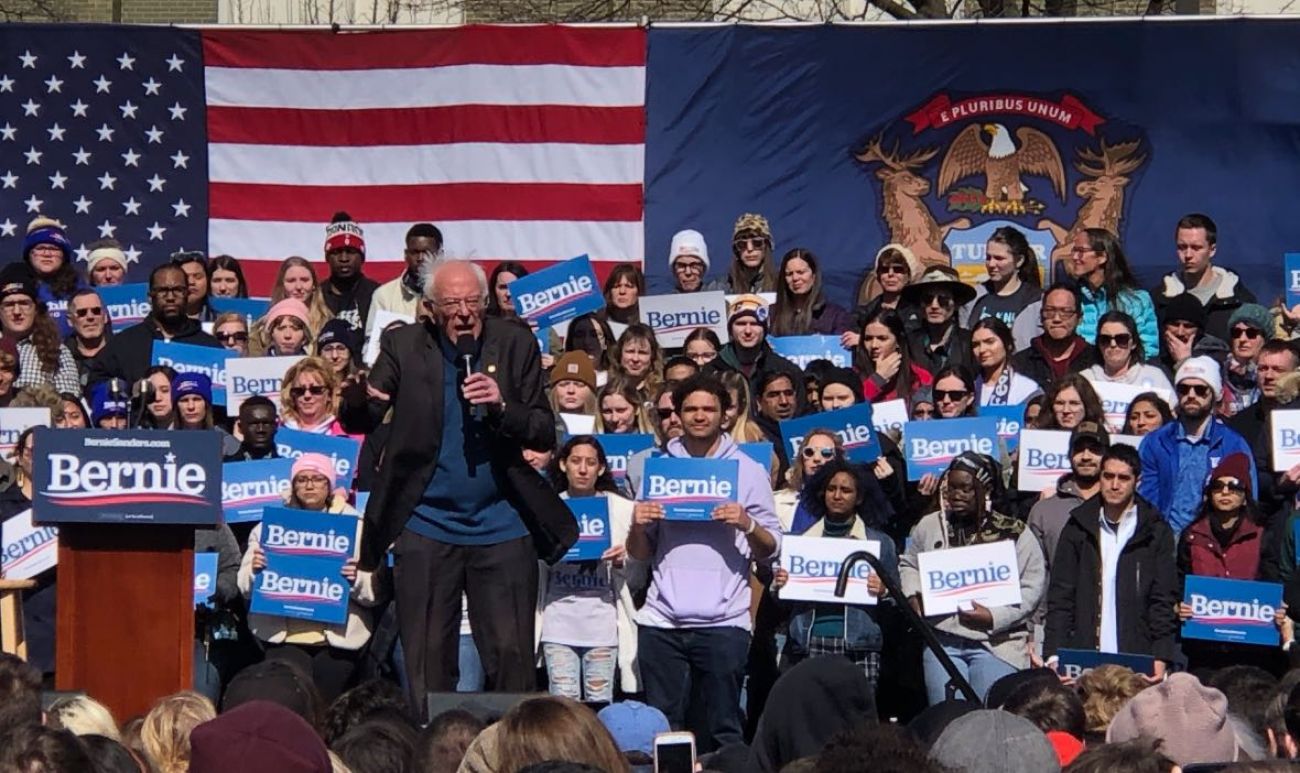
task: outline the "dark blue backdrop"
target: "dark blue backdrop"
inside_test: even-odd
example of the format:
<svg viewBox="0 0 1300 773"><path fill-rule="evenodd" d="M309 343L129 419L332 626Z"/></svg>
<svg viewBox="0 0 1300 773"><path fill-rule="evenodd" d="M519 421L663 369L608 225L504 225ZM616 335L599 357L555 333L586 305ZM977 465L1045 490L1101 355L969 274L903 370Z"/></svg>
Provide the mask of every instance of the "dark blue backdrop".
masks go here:
<svg viewBox="0 0 1300 773"><path fill-rule="evenodd" d="M1049 218L1068 229L1081 203L1074 187L1086 178L1075 166L1077 148L1137 139L1144 162L1128 176L1120 231L1128 252L1145 285L1173 267L1172 226L1184 212L1205 211L1220 223L1219 261L1240 271L1263 301L1281 292L1281 254L1300 247L1300 22L1233 19L1200 22L1120 22L872 27L653 29L649 40L646 179L646 270L656 291L669 288L666 254L673 231L693 226L706 234L712 261L711 277L726 274L732 221L743 211L762 212L773 222L776 257L793 246L809 247L824 260L831 297L846 302L854 283L889 236L881 212L881 188L873 167L854 160L851 151L876 132L908 149L948 147L960 129L973 121L1040 128L1058 145L1066 174L1067 203L1057 198L1045 176L1021 176ZM1056 103L1069 94L1105 119L1096 136L1020 115L987 115L915 134L904 118L940 93L959 99L981 95L1025 94ZM933 189L942 153L918 173L932 183L924 202L940 223L966 214L976 226L991 216L948 211ZM1032 229L1040 215L1009 218ZM983 177L971 177L958 184L983 189Z"/></svg>

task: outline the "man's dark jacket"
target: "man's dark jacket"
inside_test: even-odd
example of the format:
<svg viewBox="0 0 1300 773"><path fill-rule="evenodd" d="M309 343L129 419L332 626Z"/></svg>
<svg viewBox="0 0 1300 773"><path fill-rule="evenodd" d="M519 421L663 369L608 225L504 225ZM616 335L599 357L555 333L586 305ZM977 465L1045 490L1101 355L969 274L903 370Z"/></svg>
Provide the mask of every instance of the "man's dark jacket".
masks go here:
<svg viewBox="0 0 1300 773"><path fill-rule="evenodd" d="M1175 656L1177 581L1174 535L1157 511L1139 498L1136 529L1120 553L1116 576L1117 645L1121 653L1150 655L1170 662ZM1101 496L1095 496L1073 510L1062 532L1053 561L1047 597L1043 658L1051 657L1060 648L1092 650L1098 649L1101 618L1101 592L1102 566L1099 543Z"/></svg>
<svg viewBox="0 0 1300 773"><path fill-rule="evenodd" d="M367 571L379 566L387 549L402 532L436 470L442 436L444 377L458 378L456 371L445 373L445 362L438 343L439 330L432 322L399 327L382 335L379 355L368 377L369 384L392 400L354 399L348 391L338 417L349 433L369 433L379 426L388 408L392 406L391 434L380 456L379 471L367 505L359 565ZM484 320L477 370L495 378L505 403L504 409L489 409L485 421L491 437L491 466L501 492L520 515L532 535L540 558L554 564L576 542L579 530L570 511L544 478L524 461L521 448L550 449L555 443L554 418L546 397L538 344L528 328L507 321L489 318Z"/></svg>
<svg viewBox="0 0 1300 773"><path fill-rule="evenodd" d="M87 382L92 385L113 378L121 378L132 384L142 378L152 363L152 350L154 341L165 339L151 314L140 323L113 335L107 344L91 362ZM186 318L178 334L169 339L174 342L216 348L221 348L221 344L214 337L203 331L198 321Z"/></svg>

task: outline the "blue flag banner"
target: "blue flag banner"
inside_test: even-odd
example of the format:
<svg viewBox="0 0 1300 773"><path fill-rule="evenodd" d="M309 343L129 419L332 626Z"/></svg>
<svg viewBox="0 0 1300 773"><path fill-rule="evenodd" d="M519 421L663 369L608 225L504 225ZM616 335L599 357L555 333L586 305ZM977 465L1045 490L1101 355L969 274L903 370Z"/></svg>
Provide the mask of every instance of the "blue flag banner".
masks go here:
<svg viewBox="0 0 1300 773"><path fill-rule="evenodd" d="M38 523L120 523L177 524L214 526L221 521L221 439L216 431L160 432L149 430L75 430L42 428L35 430L34 444L40 450L34 462L34 487L33 518Z"/></svg>
<svg viewBox="0 0 1300 773"><path fill-rule="evenodd" d="M798 447L804 436L814 429L827 429L839 436L847 458L856 462L873 462L879 457L880 449L873 425L872 405L864 402L849 407L778 422L788 458L793 459L797 456Z"/></svg>
<svg viewBox="0 0 1300 773"><path fill-rule="evenodd" d="M306 432L282 427L277 430L275 440L280 456L293 460L307 452L321 453L333 461L336 474L335 487L350 488L353 478L360 450L360 442L348 437L333 436Z"/></svg>
<svg viewBox="0 0 1300 773"><path fill-rule="evenodd" d="M927 473L938 475L946 471L953 458L966 451L974 451L997 459L999 455L997 419L989 417L962 418L925 421L911 421L906 424L904 432L904 454L907 464L909 480L917 481Z"/></svg>
<svg viewBox="0 0 1300 773"><path fill-rule="evenodd" d="M1063 648L1057 650L1058 664L1058 673L1064 676L1076 679L1086 671L1109 664L1128 668L1136 673L1150 675L1154 675L1154 656L1120 653L1109 653L1092 650L1083 650Z"/></svg>
<svg viewBox="0 0 1300 773"><path fill-rule="evenodd" d="M111 321L112 332L120 332L128 327L141 323L151 311L151 305L148 295L148 285L144 282L111 286L101 286L95 288Z"/></svg>
<svg viewBox="0 0 1300 773"><path fill-rule="evenodd" d="M771 465L774 448L772 442L760 441L760 442L738 443L739 450L747 456L757 462L767 470Z"/></svg>
<svg viewBox="0 0 1300 773"><path fill-rule="evenodd" d="M194 560L194 579L193 583L194 607L210 606L211 597L216 593L216 584L218 568L218 553L212 552L197 552L193 554Z"/></svg>
<svg viewBox="0 0 1300 773"><path fill-rule="evenodd" d="M665 518L669 520L711 521L713 509L720 503L736 501L740 463L733 459L683 458L660 456L646 459L641 499L660 503L665 511Z"/></svg>
<svg viewBox="0 0 1300 773"><path fill-rule="evenodd" d="M583 255L514 280L509 285L512 301L519 316L540 329L545 329L587 313L604 309L605 301L588 256Z"/></svg>
<svg viewBox="0 0 1300 773"><path fill-rule="evenodd" d="M287 458L273 458L256 460L224 463L222 467L222 504L226 524L261 521L264 507L282 505L291 488L291 468L294 460Z"/></svg>
<svg viewBox="0 0 1300 773"><path fill-rule="evenodd" d="M604 552L611 547L610 523L608 509L608 500L602 496L594 496L565 499L579 526L579 539L564 557L562 561L571 562L600 559Z"/></svg>
<svg viewBox="0 0 1300 773"><path fill-rule="evenodd" d="M211 297L208 302L212 310L217 314L232 312L242 314L248 322L250 328L254 321L264 316L269 309L270 305L269 299L257 298L243 298Z"/></svg>
<svg viewBox="0 0 1300 773"><path fill-rule="evenodd" d="M1285 254L1284 262L1285 266L1284 286L1286 290L1286 304L1289 309L1300 303L1300 252L1291 252Z"/></svg>
<svg viewBox="0 0 1300 773"><path fill-rule="evenodd" d="M230 352L223 348L217 348L165 341L155 340L152 346L152 364L169 366L179 373L188 372L202 373L212 379L213 405L226 405L226 361Z"/></svg>
<svg viewBox="0 0 1300 773"><path fill-rule="evenodd" d="M1019 445L1019 434L1022 428L1025 404L1003 406L981 406L977 408L977 416L995 419L997 425L997 436L1004 444L1008 454L1015 452Z"/></svg>
<svg viewBox="0 0 1300 773"><path fill-rule="evenodd" d="M839 336L823 335L805 335L800 336L768 337L767 342L776 353L790 360L802 369L815 360L829 360L838 367L850 367L852 363L852 354L841 345Z"/></svg>
<svg viewBox="0 0 1300 773"><path fill-rule="evenodd" d="M1192 617L1182 624L1182 637L1232 643L1243 643L1277 646L1281 638L1273 619L1275 611L1282 604L1282 588L1281 584L1225 579L1190 575L1186 577L1184 602L1192 607Z"/></svg>
<svg viewBox="0 0 1300 773"><path fill-rule="evenodd" d="M595 436L599 442L606 455L609 470L615 481L620 483L626 479L628 461L631 455L654 446L655 440L653 434L641 433L625 433L623 434L599 434Z"/></svg>

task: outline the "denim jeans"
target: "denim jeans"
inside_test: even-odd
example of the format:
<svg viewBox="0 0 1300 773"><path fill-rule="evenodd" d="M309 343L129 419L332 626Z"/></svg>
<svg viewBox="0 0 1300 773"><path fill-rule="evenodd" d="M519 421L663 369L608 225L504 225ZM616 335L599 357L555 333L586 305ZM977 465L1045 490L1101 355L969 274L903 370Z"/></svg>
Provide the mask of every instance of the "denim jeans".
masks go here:
<svg viewBox="0 0 1300 773"><path fill-rule="evenodd" d="M456 687L456 692L480 692L484 689L485 681L485 676L477 648L471 635L462 633L459 637L458 664L459 675Z"/></svg>
<svg viewBox="0 0 1300 773"><path fill-rule="evenodd" d="M743 726L740 695L750 644L750 632L736 627L665 629L643 626L638 630L638 656L647 703L659 709L665 714L674 730L694 731L699 752L710 752L728 743L743 741ZM699 719L688 726L687 716ZM704 705L691 706L693 697Z"/></svg>
<svg viewBox="0 0 1300 773"><path fill-rule="evenodd" d="M983 703L990 687L998 678L1017 672L1017 668L994 655L980 643L936 632L945 651L953 661L957 669L970 683ZM927 694L930 706L941 702L946 699L946 687L949 677L937 657L927 647L923 652L922 660ZM957 698L963 697L958 693Z"/></svg>
<svg viewBox="0 0 1300 773"><path fill-rule="evenodd" d="M590 703L612 703L615 672L617 668L617 647L576 647L548 642L542 644L549 685L550 694Z"/></svg>

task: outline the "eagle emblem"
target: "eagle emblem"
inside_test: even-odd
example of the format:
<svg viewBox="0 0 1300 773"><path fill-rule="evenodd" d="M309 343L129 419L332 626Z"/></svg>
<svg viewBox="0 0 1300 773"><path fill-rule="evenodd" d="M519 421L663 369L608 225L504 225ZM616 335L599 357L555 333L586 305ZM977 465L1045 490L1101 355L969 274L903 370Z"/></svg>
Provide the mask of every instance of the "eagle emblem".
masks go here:
<svg viewBox="0 0 1300 773"><path fill-rule="evenodd" d="M1014 140L1005 125L998 123L972 123L961 131L950 145L940 165L936 193L941 196L948 194L960 180L979 175L985 176L985 186L982 192L975 188L957 189L949 201L951 209L959 211L976 211L987 214L1020 215L1041 213L1045 207L1043 203L1027 196L1029 189L1022 178L1026 176L1046 177L1058 198L1066 200L1066 177L1062 157L1048 134L1026 125L1016 131ZM983 137L986 133L991 138L986 145Z"/></svg>

